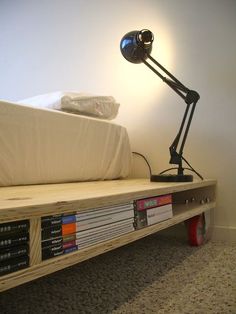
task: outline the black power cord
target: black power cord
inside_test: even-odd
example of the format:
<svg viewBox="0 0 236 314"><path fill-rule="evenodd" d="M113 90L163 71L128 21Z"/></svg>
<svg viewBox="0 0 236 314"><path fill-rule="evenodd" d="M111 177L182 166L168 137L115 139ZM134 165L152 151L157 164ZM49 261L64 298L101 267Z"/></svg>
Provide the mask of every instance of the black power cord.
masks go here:
<svg viewBox="0 0 236 314"><path fill-rule="evenodd" d="M148 167L150 176L151 178L152 174L151 167L145 156L140 153L136 152L131 152L134 154L142 157L145 161Z"/></svg>
<svg viewBox="0 0 236 314"><path fill-rule="evenodd" d="M187 168L185 167L182 169L187 170L194 172L201 180L204 180L203 176L197 172L183 156L182 157L183 161L191 168ZM136 152L131 152L134 154L139 156L143 158L147 165L149 170L150 178L152 174L152 172L151 167L146 157L140 153ZM176 167L172 167L174 168L169 168L159 173L160 175L165 173L171 170L176 170L174 169L178 170L178 168Z"/></svg>

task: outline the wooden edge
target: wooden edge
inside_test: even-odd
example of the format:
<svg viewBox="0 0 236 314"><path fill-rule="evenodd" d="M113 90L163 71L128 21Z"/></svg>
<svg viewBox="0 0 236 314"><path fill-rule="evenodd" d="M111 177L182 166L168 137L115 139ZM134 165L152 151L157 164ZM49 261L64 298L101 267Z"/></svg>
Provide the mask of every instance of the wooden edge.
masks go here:
<svg viewBox="0 0 236 314"><path fill-rule="evenodd" d="M30 266L32 266L41 263L42 259L42 255L41 242L41 218L34 218L30 219L30 239L29 243L30 251Z"/></svg>
<svg viewBox="0 0 236 314"><path fill-rule="evenodd" d="M215 187L217 181L213 180L205 180L203 181L186 183L183 185L176 185L174 186L170 185L162 187L157 185L155 189L155 184L148 185L137 191L137 190L124 192L119 190L119 187L112 195L106 195L107 191L100 195L91 198L91 197L80 199L73 199L54 202L44 202L41 199L40 203L36 204L27 203L21 202L21 206L19 206L18 202L12 204L12 208L0 208L0 223L11 221L15 221L24 219L28 219L63 213L69 213L75 211L82 211L90 208L106 206L133 201L133 200L165 194L183 192L187 190L191 190L210 186Z"/></svg>

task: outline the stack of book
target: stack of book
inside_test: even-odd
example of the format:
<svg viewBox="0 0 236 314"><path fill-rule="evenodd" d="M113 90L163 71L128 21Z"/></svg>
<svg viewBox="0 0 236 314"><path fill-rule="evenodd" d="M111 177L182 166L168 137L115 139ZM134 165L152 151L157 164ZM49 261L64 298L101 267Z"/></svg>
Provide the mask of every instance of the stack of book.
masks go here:
<svg viewBox="0 0 236 314"><path fill-rule="evenodd" d="M77 223L76 243L78 246L78 248L82 248L91 245L108 240L126 233L130 232L134 230L134 207L133 203L126 203L128 204L115 205L107 207L99 208L83 212L77 213L76 217Z"/></svg>
<svg viewBox="0 0 236 314"><path fill-rule="evenodd" d="M160 222L173 217L172 202L172 197L171 193L166 195L158 196L154 197L136 200L134 203L135 205L135 228L138 229Z"/></svg>
<svg viewBox="0 0 236 314"><path fill-rule="evenodd" d="M132 202L127 204L115 205L111 206L86 210L82 212L77 212L67 215L48 216L41 219L42 231L42 258L43 260L60 255L101 242L105 241L134 230L134 207Z"/></svg>
<svg viewBox="0 0 236 314"><path fill-rule="evenodd" d="M21 220L23 221L7 222L9 223L0 224L0 276L25 268L29 266L29 220Z"/></svg>
<svg viewBox="0 0 236 314"><path fill-rule="evenodd" d="M42 233L41 231L42 245L42 260L44 260L77 250L76 244L71 241L73 233L73 231L71 228L71 222L74 222L74 215L70 215L66 216L62 215L57 215L53 216L41 217L41 225Z"/></svg>

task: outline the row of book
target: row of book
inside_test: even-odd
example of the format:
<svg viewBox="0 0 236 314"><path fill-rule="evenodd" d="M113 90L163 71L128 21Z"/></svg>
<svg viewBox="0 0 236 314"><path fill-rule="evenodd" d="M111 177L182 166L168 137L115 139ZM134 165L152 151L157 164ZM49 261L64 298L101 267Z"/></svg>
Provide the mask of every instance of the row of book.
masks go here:
<svg viewBox="0 0 236 314"><path fill-rule="evenodd" d="M20 220L22 221L17 221L0 224L0 276L25 268L29 266L29 220Z"/></svg>
<svg viewBox="0 0 236 314"><path fill-rule="evenodd" d="M44 217L41 218L42 234L42 260L68 253L92 245L102 242L132 231L134 230L134 207L133 203L129 203L125 204L115 205L100 208L96 208L70 214Z"/></svg>
<svg viewBox="0 0 236 314"><path fill-rule="evenodd" d="M144 227L149 226L173 217L172 204L172 194L140 199L129 203L96 208L70 214L65 214L43 217L41 218L42 260L44 260L81 249L98 243L103 242ZM0 276L25 268L29 266L29 220L22 220L0 224Z"/></svg>

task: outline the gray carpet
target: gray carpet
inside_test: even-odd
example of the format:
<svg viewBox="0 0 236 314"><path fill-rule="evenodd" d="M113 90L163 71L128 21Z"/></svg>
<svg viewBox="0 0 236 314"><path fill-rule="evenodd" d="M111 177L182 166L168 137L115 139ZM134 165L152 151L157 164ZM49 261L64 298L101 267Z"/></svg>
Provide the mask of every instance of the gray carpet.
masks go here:
<svg viewBox="0 0 236 314"><path fill-rule="evenodd" d="M171 237L167 237L157 233L134 243L58 272L2 293L0 297L0 314L6 314L73 313L81 314L85 313L100 314L106 313L119 314L123 313L132 314L150 313L163 314L192 314L196 313L203 314L221 314L236 313L236 246L232 244L217 243L209 242L198 248L189 247L184 239L178 239Z"/></svg>

